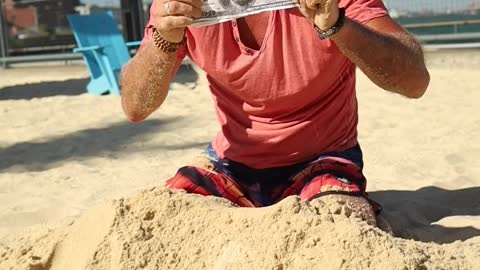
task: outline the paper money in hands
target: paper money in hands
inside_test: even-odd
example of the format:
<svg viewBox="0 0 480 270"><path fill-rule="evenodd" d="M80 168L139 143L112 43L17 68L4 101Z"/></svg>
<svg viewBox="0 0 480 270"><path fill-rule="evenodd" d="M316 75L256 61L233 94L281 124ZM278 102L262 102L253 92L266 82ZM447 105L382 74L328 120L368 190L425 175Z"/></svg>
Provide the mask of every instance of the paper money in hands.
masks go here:
<svg viewBox="0 0 480 270"><path fill-rule="evenodd" d="M209 0L205 0L202 9L202 16L199 18L194 20L192 25L197 27L210 25L220 23L255 14L266 11L286 9L298 6L294 1L290 0Z"/></svg>

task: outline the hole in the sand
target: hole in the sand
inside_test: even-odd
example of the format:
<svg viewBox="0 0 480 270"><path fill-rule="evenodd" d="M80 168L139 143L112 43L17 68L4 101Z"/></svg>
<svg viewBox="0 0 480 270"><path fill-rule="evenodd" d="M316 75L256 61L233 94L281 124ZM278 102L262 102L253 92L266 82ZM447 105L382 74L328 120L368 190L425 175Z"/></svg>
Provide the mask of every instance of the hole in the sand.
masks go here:
<svg viewBox="0 0 480 270"><path fill-rule="evenodd" d="M155 212L153 211L148 211L144 217L143 219L146 221L151 220L153 220L155 216Z"/></svg>
<svg viewBox="0 0 480 270"><path fill-rule="evenodd" d="M346 217L351 217L352 213L353 215L353 210L349 207L345 206L343 207L343 211Z"/></svg>

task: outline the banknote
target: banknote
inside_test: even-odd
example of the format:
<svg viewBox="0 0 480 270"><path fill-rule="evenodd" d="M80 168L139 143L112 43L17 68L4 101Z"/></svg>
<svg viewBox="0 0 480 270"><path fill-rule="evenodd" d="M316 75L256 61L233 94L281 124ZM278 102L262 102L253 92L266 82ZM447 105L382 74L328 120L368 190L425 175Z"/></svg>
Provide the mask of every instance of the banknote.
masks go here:
<svg viewBox="0 0 480 270"><path fill-rule="evenodd" d="M205 0L205 1L202 7L202 16L193 22L192 26L200 27L228 21L238 18L259 13L265 11L284 9L295 7L298 6L291 0Z"/></svg>

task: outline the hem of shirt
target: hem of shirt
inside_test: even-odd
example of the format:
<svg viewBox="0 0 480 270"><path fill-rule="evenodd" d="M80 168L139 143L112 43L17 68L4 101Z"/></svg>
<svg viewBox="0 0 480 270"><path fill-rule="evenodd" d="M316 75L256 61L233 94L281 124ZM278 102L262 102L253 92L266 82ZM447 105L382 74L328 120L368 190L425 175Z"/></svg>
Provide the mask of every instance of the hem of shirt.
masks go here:
<svg viewBox="0 0 480 270"><path fill-rule="evenodd" d="M233 159L224 155L226 154L217 150L217 143L215 139L211 143L213 150L220 159L224 159L232 161L254 169L269 169L285 167L303 163L312 161L321 156L326 154L330 154L336 152L342 152L354 147L359 144L358 139L359 138L355 138L336 150L324 151L317 153L313 154L310 156L299 159L295 159L290 162L268 163L268 166L257 167L256 164L263 164L257 160L258 161L247 162L244 160Z"/></svg>

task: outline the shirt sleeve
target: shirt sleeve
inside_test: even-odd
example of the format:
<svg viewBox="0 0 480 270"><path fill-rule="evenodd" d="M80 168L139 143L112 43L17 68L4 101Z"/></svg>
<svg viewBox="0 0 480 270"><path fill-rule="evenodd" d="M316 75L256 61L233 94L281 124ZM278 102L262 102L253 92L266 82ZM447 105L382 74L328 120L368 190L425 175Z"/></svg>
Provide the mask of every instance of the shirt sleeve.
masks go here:
<svg viewBox="0 0 480 270"><path fill-rule="evenodd" d="M388 12L385 6L381 0L339 0L339 6L346 8L346 16L351 19L356 21L362 24L366 24L373 19L381 17L388 15Z"/></svg>

